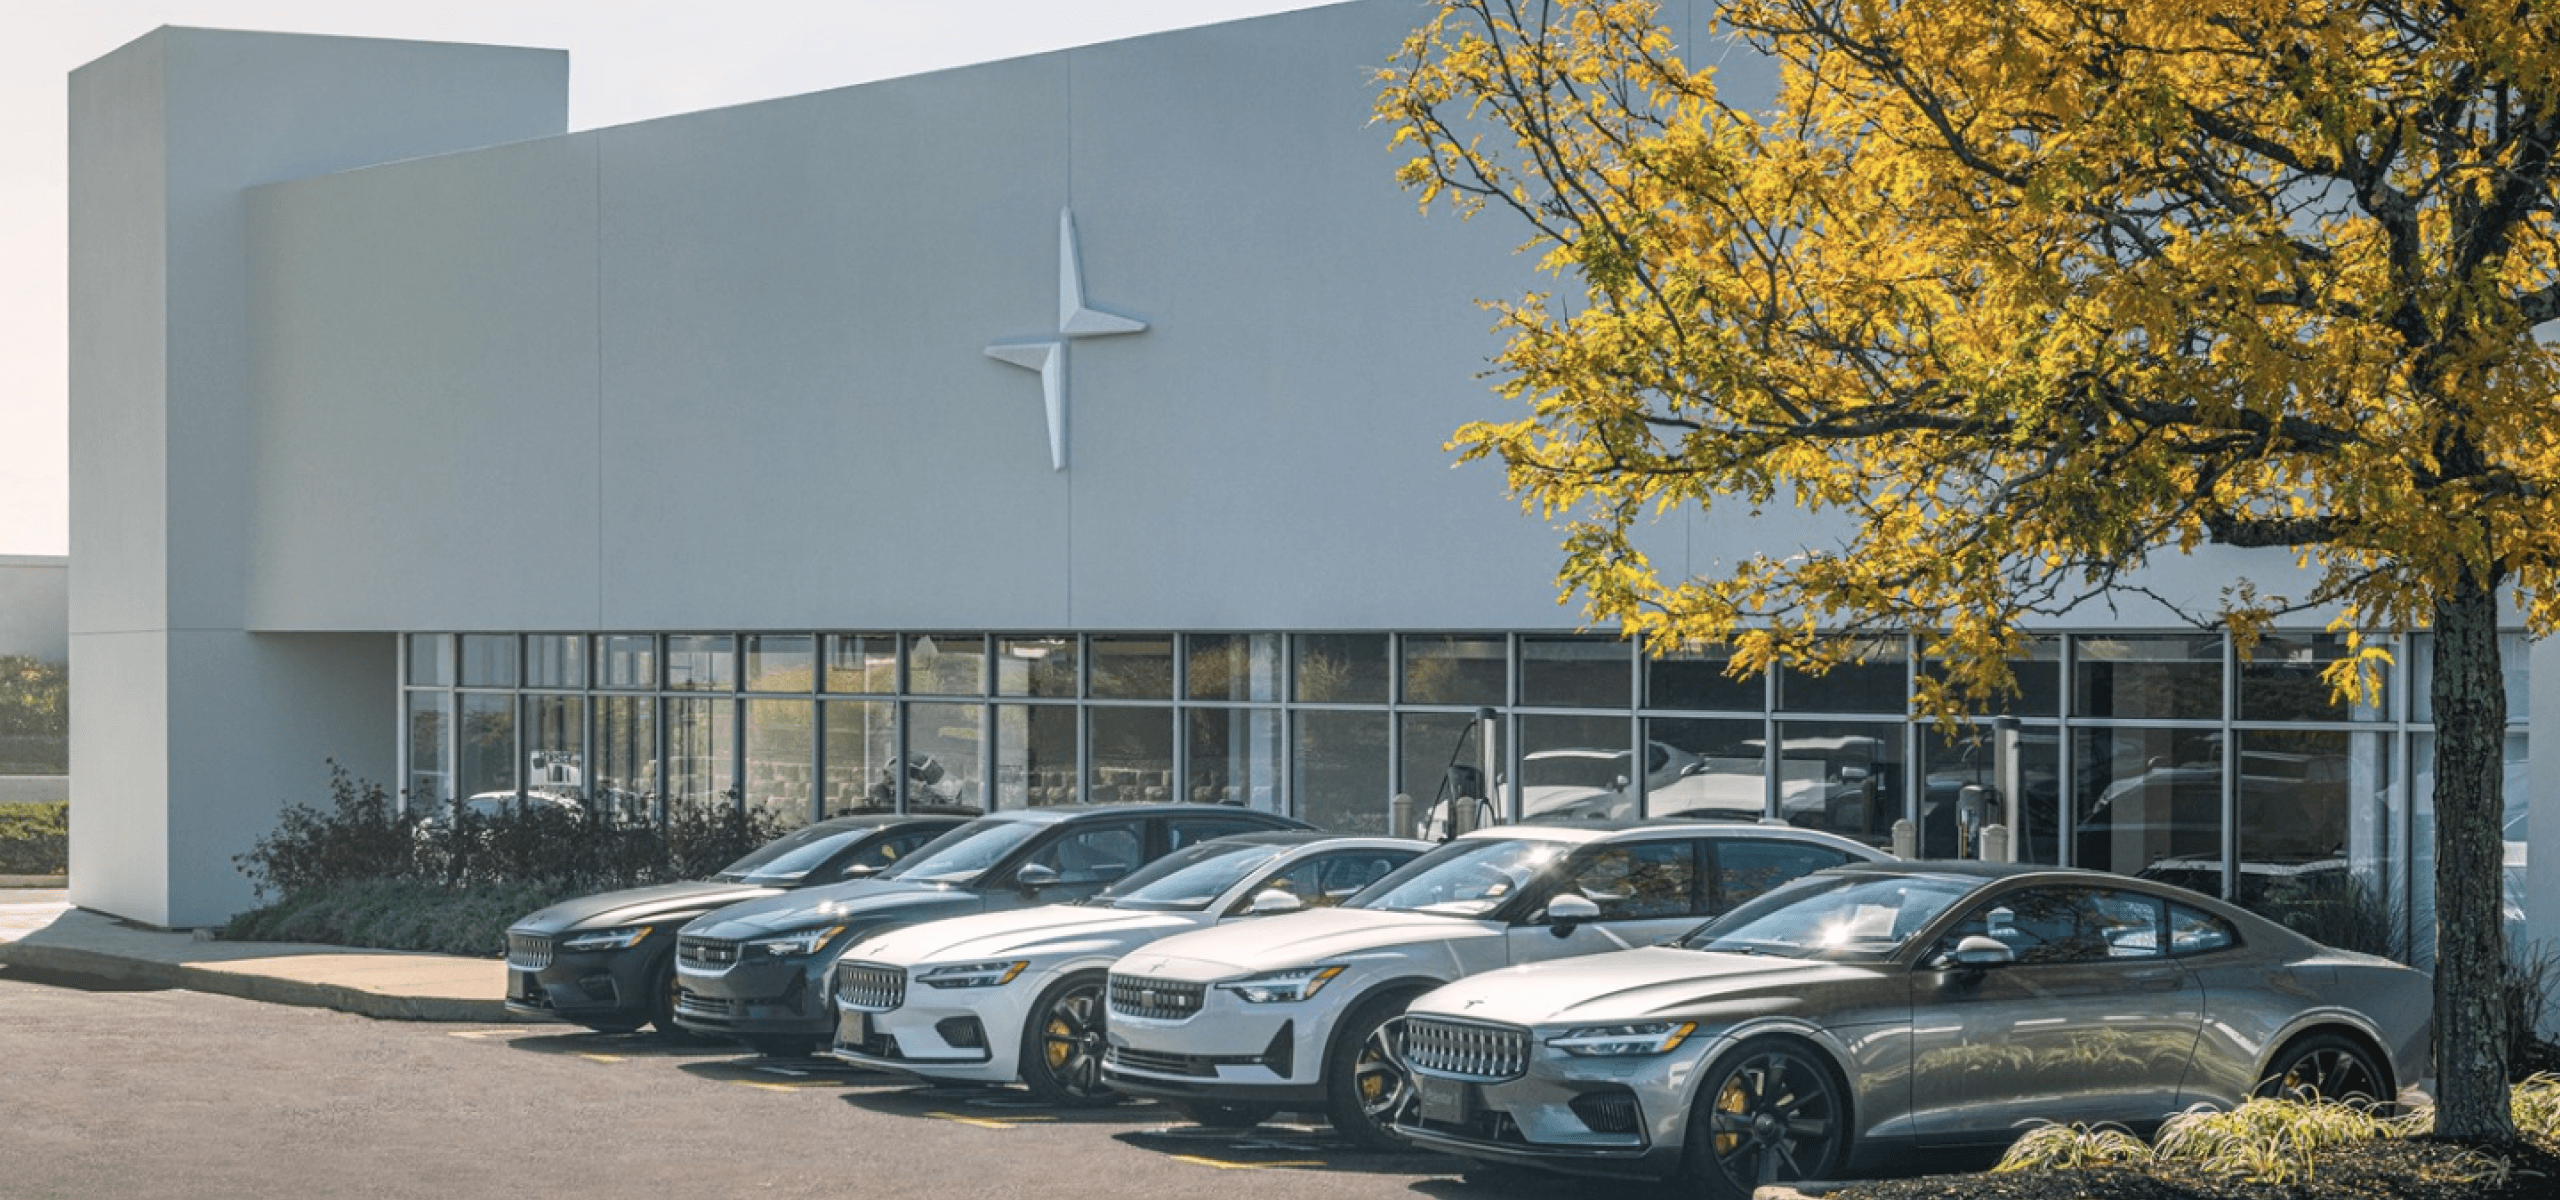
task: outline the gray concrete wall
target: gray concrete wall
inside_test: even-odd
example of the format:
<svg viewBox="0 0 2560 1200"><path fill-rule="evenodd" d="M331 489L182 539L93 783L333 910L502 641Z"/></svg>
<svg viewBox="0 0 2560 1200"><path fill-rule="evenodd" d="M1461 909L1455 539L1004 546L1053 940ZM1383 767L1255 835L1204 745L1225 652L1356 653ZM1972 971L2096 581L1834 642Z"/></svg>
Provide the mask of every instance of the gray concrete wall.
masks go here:
<svg viewBox="0 0 2560 1200"><path fill-rule="evenodd" d="M73 817L74 903L163 926L221 921L249 899L229 859L268 827L283 800L318 795L330 752L387 778L395 729L380 705L397 680L388 636L255 638L244 617L258 436L249 405L253 317L244 299L251 272L245 188L354 166L557 134L566 127L566 57L556 52L162 28L73 74L71 82L71 635L74 773L85 781Z"/></svg>

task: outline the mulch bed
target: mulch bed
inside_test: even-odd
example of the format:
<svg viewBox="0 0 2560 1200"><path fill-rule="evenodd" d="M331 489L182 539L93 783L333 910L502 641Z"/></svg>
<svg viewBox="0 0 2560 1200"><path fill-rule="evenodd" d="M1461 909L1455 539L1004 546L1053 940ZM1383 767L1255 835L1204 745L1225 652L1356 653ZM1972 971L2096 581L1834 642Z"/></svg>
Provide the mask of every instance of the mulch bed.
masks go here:
<svg viewBox="0 0 2560 1200"><path fill-rule="evenodd" d="M2547 1145L2528 1142L2487 1149L2424 1138L2377 1142L2321 1153L2310 1179L2281 1184L2233 1182L2178 1167L2144 1171L2125 1168L1933 1176L1862 1183L1829 1193L1833 1200L2552 1200L2560 1195L2560 1155ZM2507 1160L2509 1173L2503 1182L2472 1180L2483 1152Z"/></svg>

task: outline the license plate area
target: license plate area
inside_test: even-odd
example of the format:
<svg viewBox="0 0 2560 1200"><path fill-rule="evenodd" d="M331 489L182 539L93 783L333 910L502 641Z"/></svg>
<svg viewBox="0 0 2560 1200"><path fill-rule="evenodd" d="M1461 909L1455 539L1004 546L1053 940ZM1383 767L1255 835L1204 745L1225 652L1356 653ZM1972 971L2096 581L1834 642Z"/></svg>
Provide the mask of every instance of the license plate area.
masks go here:
<svg viewBox="0 0 2560 1200"><path fill-rule="evenodd" d="M1471 1123L1480 1107L1476 1085L1462 1081L1434 1077L1417 1073L1415 1077L1418 1096L1418 1115L1425 1123L1447 1125L1465 1125Z"/></svg>
<svg viewBox="0 0 2560 1200"><path fill-rule="evenodd" d="M859 1049L870 1040L870 1012L859 1010L839 1010L835 1043L846 1049Z"/></svg>
<svg viewBox="0 0 2560 1200"><path fill-rule="evenodd" d="M544 998L544 992L533 971L511 970L508 974L508 984L507 999L521 1002L538 1003Z"/></svg>

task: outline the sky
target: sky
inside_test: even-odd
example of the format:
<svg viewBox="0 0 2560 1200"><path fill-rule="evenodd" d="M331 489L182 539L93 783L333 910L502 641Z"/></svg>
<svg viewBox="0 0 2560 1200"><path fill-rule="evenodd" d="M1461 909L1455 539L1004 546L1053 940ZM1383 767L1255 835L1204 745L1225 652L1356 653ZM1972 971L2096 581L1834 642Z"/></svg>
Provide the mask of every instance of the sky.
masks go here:
<svg viewBox="0 0 2560 1200"><path fill-rule="evenodd" d="M535 46L570 53L570 129L583 130L1268 13L1322 6L1335 0L265 0L0 0L0 555L67 554L66 93L69 72L163 25Z"/></svg>

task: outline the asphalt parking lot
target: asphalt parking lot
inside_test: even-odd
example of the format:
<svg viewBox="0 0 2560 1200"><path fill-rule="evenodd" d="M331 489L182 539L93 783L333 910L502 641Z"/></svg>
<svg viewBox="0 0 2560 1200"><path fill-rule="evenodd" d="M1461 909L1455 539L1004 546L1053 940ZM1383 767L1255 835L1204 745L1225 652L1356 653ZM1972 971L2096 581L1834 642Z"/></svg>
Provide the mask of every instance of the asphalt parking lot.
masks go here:
<svg viewBox="0 0 2560 1200"><path fill-rule="evenodd" d="M1281 1122L1238 1133L1192 1127L1153 1103L1081 1111L1041 1107L1020 1090L930 1087L821 1060L769 1060L726 1045L582 1033L566 1027L389 1021L185 991L101 989L89 981L0 968L0 1197L273 1197L303 1194L451 1200L463 1196L898 1196L1326 1199L1380 1196L1559 1200L1629 1200L1670 1191L1517 1172L1464 1174L1466 1163L1434 1154L1360 1152L1317 1123Z"/></svg>

